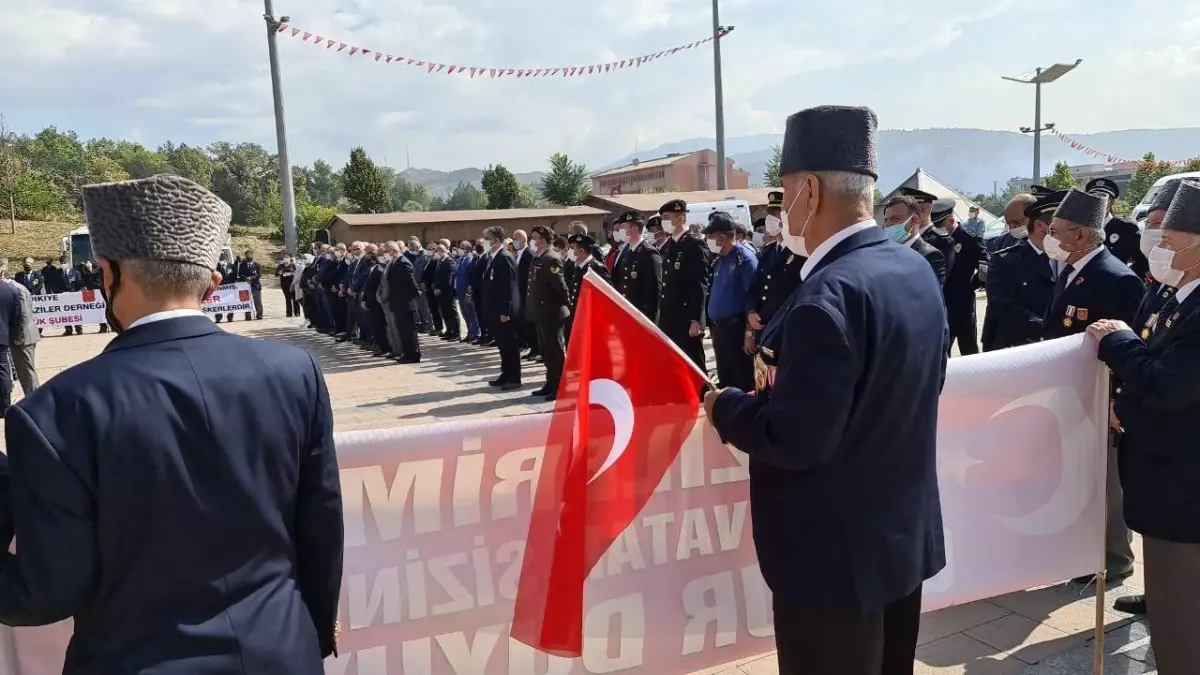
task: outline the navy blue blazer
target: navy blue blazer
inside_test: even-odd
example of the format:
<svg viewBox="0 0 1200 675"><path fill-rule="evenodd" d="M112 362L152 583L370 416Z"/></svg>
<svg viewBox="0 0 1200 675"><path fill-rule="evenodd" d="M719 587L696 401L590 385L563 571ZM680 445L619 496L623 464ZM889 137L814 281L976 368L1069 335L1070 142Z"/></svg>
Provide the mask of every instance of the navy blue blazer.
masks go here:
<svg viewBox="0 0 1200 675"><path fill-rule="evenodd" d="M1124 494L1124 514L1130 528L1146 536L1177 543L1200 544L1200 454L1195 446L1200 435L1200 292L1192 292L1177 309L1161 313L1152 334L1146 342L1134 331L1120 331L1106 336L1099 344L1099 355L1120 382L1114 402L1115 412L1124 429L1118 451L1119 474Z"/></svg>
<svg viewBox="0 0 1200 675"><path fill-rule="evenodd" d="M1146 293L1136 313L1133 321L1129 324L1140 335L1152 316L1158 314L1165 304L1172 298L1177 290L1160 282L1156 282L1147 288Z"/></svg>
<svg viewBox="0 0 1200 675"><path fill-rule="evenodd" d="M1042 339L1049 340L1083 332L1090 323L1103 319L1112 319L1132 323L1144 296L1146 289L1142 279L1128 267L1103 247L1096 256L1083 267L1058 298L1051 301L1043 321Z"/></svg>
<svg viewBox="0 0 1200 675"><path fill-rule="evenodd" d="M519 290L518 267L514 256L503 248L494 255L490 264L486 268L483 283L483 310L487 318L497 320L501 315L516 320L522 305L518 296Z"/></svg>
<svg viewBox="0 0 1200 675"><path fill-rule="evenodd" d="M1038 252L1028 240L994 254L989 262L987 285L987 308L983 346L985 352L1038 342L1043 334L1043 321L1053 297L1055 282L1049 258Z"/></svg>
<svg viewBox="0 0 1200 675"><path fill-rule="evenodd" d="M9 349L15 336L18 340L24 333L21 300L19 291L12 288L6 283L0 281L0 349Z"/></svg>
<svg viewBox="0 0 1200 675"><path fill-rule="evenodd" d="M750 485L754 537L762 572L777 600L818 610L870 612L906 596L945 566L942 520L936 470L938 400L945 377L949 338L941 288L928 262L912 248L891 243L878 227L851 235L826 254L762 333L762 352L776 363L773 385L753 396L732 388L715 401L713 424L725 441L750 454Z"/></svg>
<svg viewBox="0 0 1200 675"><path fill-rule="evenodd" d="M123 332L98 356L54 377L7 411L6 433L18 554L0 553L0 623L39 626L74 616L75 632L66 656L65 673L245 674L322 675L322 656L332 652L342 571L343 521L330 399L320 369L308 353L281 344L228 334L201 315L144 324Z"/></svg>

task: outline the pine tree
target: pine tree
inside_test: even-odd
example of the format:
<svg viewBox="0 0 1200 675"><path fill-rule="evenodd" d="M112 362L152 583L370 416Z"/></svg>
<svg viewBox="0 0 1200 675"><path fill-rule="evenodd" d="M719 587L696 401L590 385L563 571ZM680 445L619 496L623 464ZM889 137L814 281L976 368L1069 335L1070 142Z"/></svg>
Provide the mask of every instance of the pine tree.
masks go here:
<svg viewBox="0 0 1200 675"><path fill-rule="evenodd" d="M1064 162L1056 162L1054 171L1045 182L1046 187L1058 190L1068 189L1076 185L1076 181L1074 177L1070 172L1068 165Z"/></svg>
<svg viewBox="0 0 1200 675"><path fill-rule="evenodd" d="M767 163L763 178L767 187L781 188L782 184L780 175L781 153L781 145L772 146L772 157Z"/></svg>
<svg viewBox="0 0 1200 675"><path fill-rule="evenodd" d="M488 200L488 209L512 209L517 200L520 186L514 175L500 163L484 170L481 183Z"/></svg>
<svg viewBox="0 0 1200 675"><path fill-rule="evenodd" d="M343 189L345 196L360 213L383 213L389 210L391 202L388 187L379 169L367 155L362 147L351 150L350 161L342 171Z"/></svg>
<svg viewBox="0 0 1200 675"><path fill-rule="evenodd" d="M566 207L582 204L584 200L590 193L591 183L586 166L571 161L566 154L556 153L549 158L551 170L543 179L541 189L542 196L550 203Z"/></svg>

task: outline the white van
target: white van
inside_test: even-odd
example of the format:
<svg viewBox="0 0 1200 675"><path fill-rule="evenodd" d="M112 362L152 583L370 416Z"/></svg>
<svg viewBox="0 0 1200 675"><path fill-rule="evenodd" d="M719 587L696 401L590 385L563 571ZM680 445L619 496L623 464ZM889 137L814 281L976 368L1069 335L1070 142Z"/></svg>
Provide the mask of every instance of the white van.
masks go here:
<svg viewBox="0 0 1200 675"><path fill-rule="evenodd" d="M1156 181L1153 185L1146 193L1142 199L1134 208L1131 215L1133 220L1139 224L1139 227L1145 227L1143 222L1155 198L1164 186L1173 181L1186 178L1193 179L1200 179L1200 172L1185 172L1166 176Z"/></svg>
<svg viewBox="0 0 1200 675"><path fill-rule="evenodd" d="M710 214L715 211L723 211L727 213L737 222L743 225L748 231L754 229L750 211L750 207L747 201L743 199L729 198L721 201L694 203L689 203L687 211L687 225L699 224L702 229L707 226Z"/></svg>

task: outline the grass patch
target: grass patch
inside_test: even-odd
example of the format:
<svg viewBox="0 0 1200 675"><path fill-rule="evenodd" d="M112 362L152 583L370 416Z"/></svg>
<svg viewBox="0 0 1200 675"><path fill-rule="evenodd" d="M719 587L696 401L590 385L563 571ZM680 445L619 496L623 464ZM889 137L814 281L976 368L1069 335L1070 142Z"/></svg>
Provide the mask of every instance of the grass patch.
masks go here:
<svg viewBox="0 0 1200 675"><path fill-rule="evenodd" d="M42 263L48 258L57 259L60 255L61 240L72 230L80 227L82 223L42 221L16 221L16 234L10 234L8 222L0 222L0 255L14 261L32 257ZM256 259L262 264L264 275L274 273L277 254L282 250L283 242L268 238L270 228L256 228L236 226L231 228L232 247L238 256L248 250L253 251Z"/></svg>

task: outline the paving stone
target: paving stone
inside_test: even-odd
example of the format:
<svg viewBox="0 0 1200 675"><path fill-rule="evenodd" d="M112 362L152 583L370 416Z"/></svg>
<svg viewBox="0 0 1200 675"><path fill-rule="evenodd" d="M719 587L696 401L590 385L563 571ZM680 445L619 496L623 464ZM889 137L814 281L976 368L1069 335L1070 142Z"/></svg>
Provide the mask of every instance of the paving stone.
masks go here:
<svg viewBox="0 0 1200 675"><path fill-rule="evenodd" d="M922 646L917 649L913 675L1011 675L1019 672L1026 664L994 647L960 632Z"/></svg>
<svg viewBox="0 0 1200 675"><path fill-rule="evenodd" d="M965 635L1030 664L1039 662L1051 656L1072 649L1087 640L1083 635L1072 635L1018 614L1011 614L1000 619L966 631Z"/></svg>
<svg viewBox="0 0 1200 675"><path fill-rule="evenodd" d="M1030 619L1053 627L1067 634L1093 633L1095 624L1095 604L1083 602L1079 594L1082 587L1075 584L1065 584L1024 591L993 598L990 602ZM1123 616L1105 611L1104 615L1105 625L1112 628L1123 624L1129 620Z"/></svg>
<svg viewBox="0 0 1200 675"><path fill-rule="evenodd" d="M918 645L924 645L1006 616L1011 612L988 601L979 601L947 608L922 615Z"/></svg>

